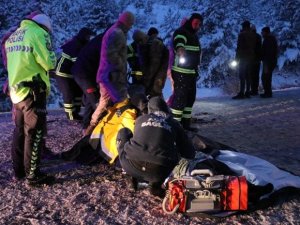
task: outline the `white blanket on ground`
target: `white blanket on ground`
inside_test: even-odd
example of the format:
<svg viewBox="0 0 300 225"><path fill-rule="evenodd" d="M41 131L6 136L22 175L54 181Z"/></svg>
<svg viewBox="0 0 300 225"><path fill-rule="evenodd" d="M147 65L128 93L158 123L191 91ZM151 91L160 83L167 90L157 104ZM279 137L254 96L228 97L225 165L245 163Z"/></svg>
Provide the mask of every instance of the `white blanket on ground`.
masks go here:
<svg viewBox="0 0 300 225"><path fill-rule="evenodd" d="M293 187L300 188L300 177L278 168L274 165L267 161L257 157L239 152L237 152L226 150L220 150L220 154L215 159L226 164L231 169L238 174L245 176L247 180L251 183L255 185L265 185L268 183L272 183L274 187L273 192L285 187Z"/></svg>

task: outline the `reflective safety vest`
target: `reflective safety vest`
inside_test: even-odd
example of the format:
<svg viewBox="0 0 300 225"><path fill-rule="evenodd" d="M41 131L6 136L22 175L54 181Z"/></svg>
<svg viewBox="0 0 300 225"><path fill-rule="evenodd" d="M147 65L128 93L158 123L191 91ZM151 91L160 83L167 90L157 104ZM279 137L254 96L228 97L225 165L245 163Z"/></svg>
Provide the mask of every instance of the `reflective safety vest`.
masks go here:
<svg viewBox="0 0 300 225"><path fill-rule="evenodd" d="M90 138L89 142L92 147L99 152L101 156L111 164L113 163L118 156L118 152L116 142L117 135L119 130L124 127L128 128L133 132L135 120L137 116L137 111L131 107L128 98L122 102L117 103L112 107L108 109L108 113L98 124L93 131Z"/></svg>
<svg viewBox="0 0 300 225"><path fill-rule="evenodd" d="M71 68L75 61L76 61L77 57L73 57L73 58L69 55L63 52L62 53L61 58L59 60L57 64L57 66L55 72L57 76L59 76L69 78L73 78L73 75L69 72L71 72Z"/></svg>
<svg viewBox="0 0 300 225"><path fill-rule="evenodd" d="M54 51L52 50L50 36L43 28L33 21L27 20L23 20L19 28L9 36L5 43L5 50L7 58L7 66L11 101L15 104L23 101L30 92L30 88L25 86L18 85L23 82L29 82L33 81L33 77L37 77L38 73L40 77L46 85L47 94L50 94L50 80L47 71L55 68L56 58Z"/></svg>

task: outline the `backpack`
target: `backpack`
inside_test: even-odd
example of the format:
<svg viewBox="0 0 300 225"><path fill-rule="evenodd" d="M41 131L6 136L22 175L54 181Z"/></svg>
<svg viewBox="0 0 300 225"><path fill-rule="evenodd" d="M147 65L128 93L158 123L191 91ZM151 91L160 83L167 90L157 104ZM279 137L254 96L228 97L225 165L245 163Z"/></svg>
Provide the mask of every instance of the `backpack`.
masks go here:
<svg viewBox="0 0 300 225"><path fill-rule="evenodd" d="M191 171L191 176L182 176L178 178L171 179L167 184L168 188L167 192L162 204L163 211L167 214L173 214L177 212L183 213L189 215L196 215L205 214L213 216L218 216L218 214L224 215L224 212L228 212L227 216L237 211L243 211L248 209L248 187L246 179L244 176L232 176L218 175L214 176L210 169L200 169Z"/></svg>

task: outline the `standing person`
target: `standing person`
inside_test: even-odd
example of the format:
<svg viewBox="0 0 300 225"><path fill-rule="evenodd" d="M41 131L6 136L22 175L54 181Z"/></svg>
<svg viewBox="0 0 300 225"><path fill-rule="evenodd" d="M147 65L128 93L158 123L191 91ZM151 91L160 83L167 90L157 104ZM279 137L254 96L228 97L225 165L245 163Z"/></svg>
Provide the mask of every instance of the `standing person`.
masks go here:
<svg viewBox="0 0 300 225"><path fill-rule="evenodd" d="M148 114L138 117L135 123L133 135L129 128L124 128L119 131L117 138L117 145L120 163L122 167L127 173L138 181L145 181L150 182L150 190L153 195L163 196L163 191L160 187L164 181L179 161L181 157L193 159L195 155L195 150L179 122L172 118L169 108L164 100L159 96L151 98L148 103Z"/></svg>
<svg viewBox="0 0 300 225"><path fill-rule="evenodd" d="M264 27L262 30L263 41L262 48L262 58L263 66L262 77L262 81L264 92L263 94L260 94L260 97L265 98L271 98L272 96L272 74L277 64L278 48L277 40L276 40L275 36L272 35L269 27Z"/></svg>
<svg viewBox="0 0 300 225"><path fill-rule="evenodd" d="M135 18L133 14L129 11L125 11L119 16L118 21L107 30L104 34L101 46L100 63L97 74L97 81L99 85L100 89L100 100L98 106L93 114L90 122L91 126L95 126L105 111L107 106L111 103L115 103L120 102L127 98L127 56L126 33L130 30L134 23Z"/></svg>
<svg viewBox="0 0 300 225"><path fill-rule="evenodd" d="M48 176L40 171L39 166L40 156L42 145L42 141L46 125L46 97L50 92L50 80L47 71L55 68L56 60L55 54L52 50L50 37L49 33L52 29L50 18L44 14L37 14L30 19L26 19L21 22L20 26L7 40L5 44L7 59L7 66L9 82L10 96L16 111L15 126L12 147L12 159L15 178L20 179L25 177L29 185L33 185L37 184L46 183L54 179Z"/></svg>
<svg viewBox="0 0 300 225"><path fill-rule="evenodd" d="M168 48L164 45L162 41L157 38L151 37L139 30L135 30L133 34L133 40L137 43L137 48L139 64L143 75L140 83L144 86L146 95L150 97L157 96L162 96L162 92L165 82L167 74L168 62Z"/></svg>
<svg viewBox="0 0 300 225"><path fill-rule="evenodd" d="M240 33L239 33L237 45L236 56L236 60L238 61L239 65L240 92L235 96L231 98L233 99L239 99L250 98L251 77L252 65L254 61L255 57L256 35L251 30L249 21L244 21L242 24L242 29Z"/></svg>
<svg viewBox="0 0 300 225"><path fill-rule="evenodd" d="M172 72L171 74L173 63L174 65L174 60L175 56L174 51L173 40L171 39L168 45L169 53L169 59L167 72L167 76L170 81L171 85L172 94L171 95L167 101L167 103L170 107L174 93L174 82L172 78ZM183 26L189 18L185 17L181 20L180 25L181 26Z"/></svg>
<svg viewBox="0 0 300 225"><path fill-rule="evenodd" d="M131 69L130 74L132 80L132 84L140 84L142 85L143 78L143 74L139 60L138 46L138 42L134 40L127 46L127 59L130 69Z"/></svg>
<svg viewBox="0 0 300 225"><path fill-rule="evenodd" d="M74 64L71 71L77 84L81 89L83 93L83 98L84 110L82 123L83 131L83 135L90 124L91 117L96 108L99 101L99 90L98 85L96 81L97 71L99 66L100 58L101 42L102 44L103 33L100 33L88 42L81 50L78 55L77 59Z"/></svg>
<svg viewBox="0 0 300 225"><path fill-rule="evenodd" d="M175 54L174 60L171 73L172 73L172 79L174 83L174 92L170 101L170 107L173 115L176 120L180 121L185 129L191 129L190 127L192 108L196 98L196 85L198 74L198 67L200 63L201 48L199 40L197 33L202 25L203 21L203 17L197 13L193 13L190 18L186 21L184 25L179 28L174 32L172 40Z"/></svg>
<svg viewBox="0 0 300 225"><path fill-rule="evenodd" d="M82 92L80 88L75 81L73 75L71 71L72 67L77 59L77 57L80 51L88 42L93 32L89 29L85 27L79 31L77 35L63 45L61 46L62 52L60 59L58 61L55 72L56 76L55 77L59 88L62 93L64 104L63 102L64 110L69 120L82 120L82 118L79 114L81 106L82 96Z"/></svg>
<svg viewBox="0 0 300 225"><path fill-rule="evenodd" d="M262 40L261 35L260 35L256 32L256 28L255 25L252 25L251 28L252 32L255 33L256 37L255 54L254 60L252 65L251 80L251 89L250 93L253 97L254 96L258 95L259 79L260 68L261 54Z"/></svg>

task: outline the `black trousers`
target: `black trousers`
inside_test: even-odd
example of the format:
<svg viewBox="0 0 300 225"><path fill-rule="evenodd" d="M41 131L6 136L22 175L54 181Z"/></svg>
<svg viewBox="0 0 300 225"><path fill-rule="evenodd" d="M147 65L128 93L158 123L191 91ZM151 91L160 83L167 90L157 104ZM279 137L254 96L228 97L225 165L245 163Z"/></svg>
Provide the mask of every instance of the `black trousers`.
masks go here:
<svg viewBox="0 0 300 225"><path fill-rule="evenodd" d="M240 87L240 94L243 95L246 93L244 92L250 92L251 82L251 78L252 62L248 61L244 60L246 61L240 61L239 67L239 71Z"/></svg>
<svg viewBox="0 0 300 225"><path fill-rule="evenodd" d="M260 63L261 62L257 61L252 64L251 82L251 92L256 93L258 93L259 81L260 64Z"/></svg>
<svg viewBox="0 0 300 225"><path fill-rule="evenodd" d="M266 95L272 95L272 74L275 67L270 65L267 63L263 63L262 81L263 88Z"/></svg>
<svg viewBox="0 0 300 225"><path fill-rule="evenodd" d="M27 96L24 100L14 105L16 111L15 122L15 128L13 134L13 139L11 151L12 156L13 168L16 176L21 177L26 174L26 176L36 174L39 170L40 157L41 151L43 138L46 126L46 93L44 92L37 96L36 101L31 94Z"/></svg>
<svg viewBox="0 0 300 225"><path fill-rule="evenodd" d="M129 175L135 178L139 181L146 181L152 183L163 183L164 181L171 172L175 166L174 164L172 165L161 166L161 165L151 163L147 162L137 161L129 159L128 160L126 152L124 149L125 144L127 143L132 136L132 132L127 128L122 128L119 132L117 138L117 145L119 157L119 160L122 167L126 172Z"/></svg>
<svg viewBox="0 0 300 225"><path fill-rule="evenodd" d="M192 108L196 98L196 88L197 78L195 74L185 74L174 71L172 71L172 78L174 82L174 91L171 97L170 96L169 104L173 114L174 118L180 121L183 114L185 114L185 117L190 117L191 113L191 109L189 112L184 112L185 108ZM174 110L178 111L178 114L174 114L173 111Z"/></svg>
<svg viewBox="0 0 300 225"><path fill-rule="evenodd" d="M82 122L84 130L85 129L89 126L91 118L92 115L96 108L99 101L100 96L98 87L97 86L96 82L79 75L75 74L74 79L81 89L83 93L83 103L84 107L83 120Z"/></svg>
<svg viewBox="0 0 300 225"><path fill-rule="evenodd" d="M64 103L64 108L67 113L75 113L75 114L80 112L82 94L83 94L81 89L78 85L73 78L69 78L60 76L55 76L58 86L59 89L62 94Z"/></svg>

